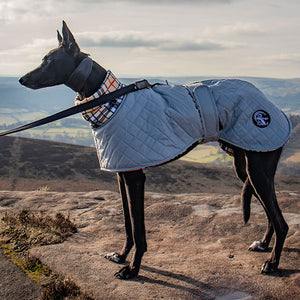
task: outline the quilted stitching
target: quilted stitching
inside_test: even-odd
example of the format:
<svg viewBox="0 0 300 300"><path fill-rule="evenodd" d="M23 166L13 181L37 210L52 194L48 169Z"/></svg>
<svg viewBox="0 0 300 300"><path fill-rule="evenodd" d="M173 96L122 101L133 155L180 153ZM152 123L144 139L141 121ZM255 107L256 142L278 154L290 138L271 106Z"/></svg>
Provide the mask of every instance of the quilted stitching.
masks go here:
<svg viewBox="0 0 300 300"><path fill-rule="evenodd" d="M156 165L170 160L179 155L200 139L205 139L200 117L193 99L184 86L159 85L154 88L140 91L129 94L125 97L117 112L101 128L93 129L93 133L101 168L110 171L125 171L143 168ZM220 121L223 127L220 133L220 140L248 150L259 151L267 151L279 148L286 142L291 132L290 123L284 114L277 108L256 88L252 84L238 80L211 80L198 83L208 86L216 105ZM253 112L260 109L267 111L271 117L271 124L263 129L255 126L252 120ZM202 103L199 107L206 107ZM206 99L197 99L198 102Z"/></svg>
<svg viewBox="0 0 300 300"><path fill-rule="evenodd" d="M241 148L254 151L267 151L274 150L284 145L289 137L291 132L291 126L286 116L272 103L265 97L263 93L250 83L244 81L231 79L233 80L215 80L201 82L209 86L215 99L219 114L221 123L224 129L220 133L220 139ZM271 115L271 121L268 127L262 128L256 126L252 120L252 114L258 110L265 110Z"/></svg>
<svg viewBox="0 0 300 300"><path fill-rule="evenodd" d="M173 158L183 152L200 138L202 139L199 115L192 99L184 87L180 86L167 86L167 91L165 86L159 86L149 90L140 91L127 95L115 116L102 127L93 131L101 168L107 170L116 171L132 169L156 165Z"/></svg>

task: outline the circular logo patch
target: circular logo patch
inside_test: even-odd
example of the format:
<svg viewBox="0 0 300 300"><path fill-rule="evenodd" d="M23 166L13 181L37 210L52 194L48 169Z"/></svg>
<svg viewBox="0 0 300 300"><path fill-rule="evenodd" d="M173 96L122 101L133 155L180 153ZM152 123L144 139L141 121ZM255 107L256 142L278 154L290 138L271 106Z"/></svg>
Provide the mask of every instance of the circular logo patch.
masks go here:
<svg viewBox="0 0 300 300"><path fill-rule="evenodd" d="M265 111L263 110L259 110L255 112L254 111L252 118L253 121L256 126L262 128L267 127L270 123L271 119L269 114Z"/></svg>

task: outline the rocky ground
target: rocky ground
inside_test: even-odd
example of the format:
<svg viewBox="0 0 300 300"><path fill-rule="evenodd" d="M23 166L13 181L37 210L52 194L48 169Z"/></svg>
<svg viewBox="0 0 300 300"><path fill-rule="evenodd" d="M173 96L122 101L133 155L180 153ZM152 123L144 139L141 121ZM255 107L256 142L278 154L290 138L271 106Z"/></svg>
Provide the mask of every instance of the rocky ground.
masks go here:
<svg viewBox="0 0 300 300"><path fill-rule="evenodd" d="M26 208L36 212L41 212L53 216L58 212L68 215L77 226L79 231L63 243L32 248L30 252L53 270L73 280L86 292L95 299L298 299L300 292L300 224L299 205L300 191L295 189L288 191L281 190L277 196L290 229L282 255L279 272L273 276L260 275L260 267L270 254L250 252L246 249L252 242L262 237L265 230L266 220L263 210L257 201L253 200L251 217L248 224L244 226L238 194L207 193L193 193L171 194L147 192L145 205L148 251L144 257L139 277L133 280L125 281L115 279L113 275L121 267L104 259L105 254L112 251L118 251L122 247L124 235L121 202L118 193L102 190L90 192L0 191L0 216L7 212L16 212ZM0 276L10 283L11 291L26 290L27 284L21 285L15 278L14 273L8 273L2 263L9 263L1 256ZM7 289L6 298L0 293L1 299L31 299L27 297L9 298ZM38 293L38 288L32 282L28 287Z"/></svg>
<svg viewBox="0 0 300 300"><path fill-rule="evenodd" d="M289 299L297 299L300 293L300 257L299 220L300 177L277 174L276 179L277 194L280 206L290 227L282 255L279 272L273 276L264 276L260 274L260 267L271 253L254 253L247 250L249 245L263 236L266 225L266 216L255 198L252 203L252 214L248 224L244 226L240 202L241 183L236 178L232 168L216 167L209 165L176 161L166 165L146 170L146 219L148 250L144 257L139 277L129 281L116 280L113 275L121 267L104 259L106 253L120 250L123 244L124 232L122 209L115 174L107 172L100 171L95 150L91 148L31 139L5 137L0 140L0 219L6 212L15 214L23 209L52 216L59 212L69 217L78 226L78 232L62 243L31 248L31 255L39 257L43 263L55 271L74 281L94 299ZM24 272L5 258L0 251L0 299L19 300L37 299L41 292L40 288L26 276Z"/></svg>

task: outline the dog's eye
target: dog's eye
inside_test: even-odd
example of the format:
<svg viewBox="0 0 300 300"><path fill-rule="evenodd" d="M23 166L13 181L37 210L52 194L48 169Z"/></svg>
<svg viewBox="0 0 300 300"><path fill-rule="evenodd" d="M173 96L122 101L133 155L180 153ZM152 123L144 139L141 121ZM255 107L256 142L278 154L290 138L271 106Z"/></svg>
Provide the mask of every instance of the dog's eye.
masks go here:
<svg viewBox="0 0 300 300"><path fill-rule="evenodd" d="M42 61L43 65L46 65L50 64L51 60L49 58L45 57L44 57Z"/></svg>

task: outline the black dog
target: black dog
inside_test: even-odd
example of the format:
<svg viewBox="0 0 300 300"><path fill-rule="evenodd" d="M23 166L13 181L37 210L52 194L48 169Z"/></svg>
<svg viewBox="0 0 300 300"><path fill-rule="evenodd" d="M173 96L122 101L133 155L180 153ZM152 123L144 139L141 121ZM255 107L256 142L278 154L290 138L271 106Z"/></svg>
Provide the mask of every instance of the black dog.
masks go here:
<svg viewBox="0 0 300 300"><path fill-rule="evenodd" d="M261 272L266 274L275 271L278 266L283 246L288 230L288 226L283 217L277 202L274 186L274 178L278 162L283 148L268 152L258 152L248 151L229 145L233 152L236 174L244 183L242 194L245 223L249 220L250 210L250 203L252 195L258 198L265 210L268 220L268 226L264 238L259 242L254 242L249 249L255 251L263 251L267 249L274 231L276 235L276 241L270 259L264 263ZM50 51L45 57L41 65L29 73L20 78L20 84L33 89L65 84L78 92L83 97L88 97L96 92L106 76L107 71L93 60L91 72L85 81L77 80L70 82L70 76L76 68L88 55L81 51L67 25L63 22L62 36L58 33L59 47ZM117 174L123 205L125 219L126 239L123 249L118 253L107 254L106 258L117 263L124 263L131 249L135 245L135 250L132 262L115 274L117 278L126 279L136 276L139 271L143 254L147 251L144 220L144 192L145 176L142 170L126 172L121 172Z"/></svg>

